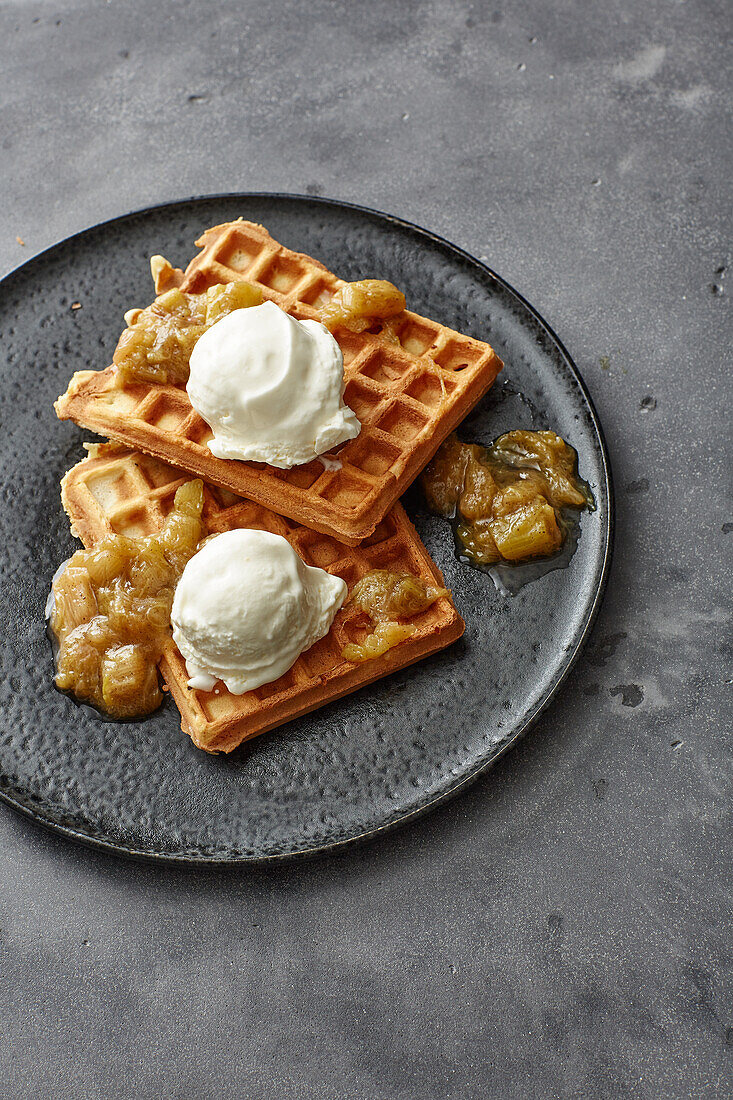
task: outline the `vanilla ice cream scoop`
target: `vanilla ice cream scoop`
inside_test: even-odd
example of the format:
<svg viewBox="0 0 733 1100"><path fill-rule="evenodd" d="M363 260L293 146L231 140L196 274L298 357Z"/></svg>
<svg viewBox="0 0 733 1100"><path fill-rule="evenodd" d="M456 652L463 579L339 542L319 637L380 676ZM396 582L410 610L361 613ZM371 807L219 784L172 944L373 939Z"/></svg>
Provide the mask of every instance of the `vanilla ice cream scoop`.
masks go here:
<svg viewBox="0 0 733 1100"><path fill-rule="evenodd" d="M271 301L258 306L236 310L219 320L198 339L191 355L187 391L192 405L215 432L208 446L217 458L261 461L283 469L307 462L340 443L358 436L361 426L355 414L344 403L343 355L335 339L320 321L296 321Z"/></svg>
<svg viewBox="0 0 733 1100"><path fill-rule="evenodd" d="M213 536L188 562L176 588L171 615L174 640L186 663L189 687L209 691L221 679L231 693L238 695L279 678L291 667L299 655L327 633L348 592L345 582L321 569L307 566L283 537L259 530L239 529Z"/></svg>

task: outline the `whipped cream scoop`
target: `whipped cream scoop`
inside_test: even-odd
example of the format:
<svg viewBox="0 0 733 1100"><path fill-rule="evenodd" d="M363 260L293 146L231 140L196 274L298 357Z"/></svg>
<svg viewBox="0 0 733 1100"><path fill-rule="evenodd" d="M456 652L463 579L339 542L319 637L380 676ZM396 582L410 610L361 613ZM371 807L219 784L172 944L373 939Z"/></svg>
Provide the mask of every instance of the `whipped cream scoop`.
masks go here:
<svg viewBox="0 0 733 1100"><path fill-rule="evenodd" d="M284 469L308 462L342 442L356 437L362 428L355 414L344 403L343 356L336 340L320 321L297 321L272 302L233 311L204 332L192 350L187 391L192 405L215 433L208 446L217 458L259 461Z"/></svg>
<svg viewBox="0 0 733 1100"><path fill-rule="evenodd" d="M327 633L348 592L346 582L316 567L308 567L283 537L261 530L239 529L212 536L188 562L176 587L171 614L173 639L185 661L191 688L208 691L221 679L231 693L238 695L280 678L293 664L299 656Z"/></svg>

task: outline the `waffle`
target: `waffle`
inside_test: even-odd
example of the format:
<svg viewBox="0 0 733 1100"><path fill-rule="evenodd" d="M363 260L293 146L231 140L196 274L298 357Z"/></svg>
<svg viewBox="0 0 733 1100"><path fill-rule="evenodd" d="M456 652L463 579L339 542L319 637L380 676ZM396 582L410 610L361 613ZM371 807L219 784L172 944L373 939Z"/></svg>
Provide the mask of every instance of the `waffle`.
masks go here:
<svg viewBox="0 0 733 1100"><path fill-rule="evenodd" d="M340 609L328 634L300 657L287 673L276 681L236 697L220 686L219 693L188 690L185 664L171 638L166 645L159 668L181 712L182 726L198 747L210 752L230 752L245 740L317 708L443 648L463 634L464 624L448 597L442 597L413 620L417 633L379 658L356 665L345 662L340 653L348 642L360 643L372 627L352 604ZM91 447L90 456L71 469L62 480L62 500L74 533L89 548L110 532L138 537L157 531L172 506L176 488L187 479L178 471L149 456L110 444ZM350 589L369 569L384 568L420 575L427 583L443 586L443 580L400 504L395 506L373 534L356 549L279 516L261 506L206 485L204 516L210 534L243 527L267 530L285 537L308 565L315 565L343 578Z"/></svg>
<svg viewBox="0 0 733 1100"><path fill-rule="evenodd" d="M119 389L113 370L77 372L55 406L59 417L139 449L322 532L335 534L344 542L354 545L371 534L447 437L491 385L503 365L490 346L405 310L397 319L398 344L378 332L336 334L344 355L345 401L362 423L361 434L338 451L338 463L316 461L284 471L258 463L216 459L206 445L213 433L191 406L185 388L166 385L127 384ZM197 243L204 248L184 272L168 270L166 288L179 283L186 291L199 292L214 284L244 278L259 287L265 296L299 319L318 319L321 308L344 282L315 260L282 247L260 226L242 220L209 229Z"/></svg>

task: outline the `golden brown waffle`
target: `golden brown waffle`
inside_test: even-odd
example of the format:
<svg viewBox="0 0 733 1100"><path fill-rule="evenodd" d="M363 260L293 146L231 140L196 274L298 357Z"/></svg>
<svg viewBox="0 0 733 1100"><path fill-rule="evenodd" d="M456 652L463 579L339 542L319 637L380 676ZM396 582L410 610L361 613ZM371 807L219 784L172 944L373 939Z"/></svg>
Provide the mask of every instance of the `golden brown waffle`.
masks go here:
<svg viewBox="0 0 733 1100"><path fill-rule="evenodd" d="M444 596L413 620L417 633L381 657L356 666L344 661L340 652L348 642L360 643L372 627L352 605L340 609L328 634L297 660L291 669L278 680L237 697L220 685L219 693L188 690L185 664L171 638L159 666L181 712L183 729L200 749L230 752L243 741L319 707L381 677L413 663L448 645L462 634L465 626L450 600ZM187 479L178 471L149 456L114 445L93 447L89 457L71 469L62 480L62 500L75 533L88 548L111 532L137 537L158 530L171 507L176 488ZM374 533L356 549L279 516L257 504L234 497L227 492L206 485L204 515L210 534L243 527L267 530L284 536L306 562L343 578L350 587L370 569L383 568L413 573L431 584L444 585L441 576L400 504L396 505Z"/></svg>
<svg viewBox="0 0 733 1100"><path fill-rule="evenodd" d="M503 365L490 346L405 310L396 320L397 344L378 332L336 333L344 355L345 401L362 423L361 434L338 451L341 468L327 468L319 460L284 471L261 464L216 459L206 445L212 434L207 424L193 411L184 387L132 384L117 389L113 370L76 372L67 391L55 404L58 416L140 449L322 532L334 533L343 541L354 545L371 533L449 435L491 385ZM210 229L197 243L204 248L184 273L176 271L166 284L180 283L184 290L200 292L210 285L244 278L261 288L263 295L299 319L318 319L319 311L343 282L310 257L285 249L260 226L240 220Z"/></svg>

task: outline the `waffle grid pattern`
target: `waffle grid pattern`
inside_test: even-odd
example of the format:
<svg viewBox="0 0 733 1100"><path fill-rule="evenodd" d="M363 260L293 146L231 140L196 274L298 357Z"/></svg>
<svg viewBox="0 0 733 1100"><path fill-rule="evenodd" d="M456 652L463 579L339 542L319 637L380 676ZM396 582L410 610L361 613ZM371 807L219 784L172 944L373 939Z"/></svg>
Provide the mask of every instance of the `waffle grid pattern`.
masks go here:
<svg viewBox="0 0 733 1100"><path fill-rule="evenodd" d="M493 382L502 364L489 346L405 310L395 326L399 345L380 332L338 333L344 357L345 400L362 423L362 433L339 450L337 463L315 462L283 471L262 464L216 460L206 445L212 434L207 424L192 410L185 389L171 386L117 386L113 372L79 372L57 406L59 415L146 451L319 530L336 532L344 541L355 544L371 532L436 451L438 447ZM318 319L318 311L343 283L316 261L278 245L262 227L238 221L209 231L197 243L205 247L179 278L183 290L199 293L211 285L243 278L259 286L265 296L299 319Z"/></svg>
<svg viewBox="0 0 733 1100"><path fill-rule="evenodd" d="M355 666L344 661L340 654L345 643L362 641L371 628L367 620L353 605L341 608L328 635L309 649L281 679L238 697L222 688L217 692L189 691L184 663L172 640L167 644L160 668L182 714L182 727L201 749L229 752L242 742L442 648L462 634L463 623L449 599L443 597L414 620L416 634L380 659ZM112 445L94 448L91 456L70 470L62 481L62 500L72 522L72 530L90 547L111 531L135 537L157 530L171 508L176 489L187 477L152 457ZM210 534L243 527L267 530L285 537L308 565L315 565L343 578L349 588L370 569L381 568L410 572L442 586L442 578L399 504L357 549L284 518L261 506L206 485L204 515Z"/></svg>

